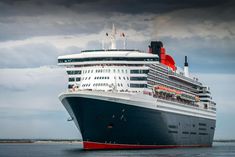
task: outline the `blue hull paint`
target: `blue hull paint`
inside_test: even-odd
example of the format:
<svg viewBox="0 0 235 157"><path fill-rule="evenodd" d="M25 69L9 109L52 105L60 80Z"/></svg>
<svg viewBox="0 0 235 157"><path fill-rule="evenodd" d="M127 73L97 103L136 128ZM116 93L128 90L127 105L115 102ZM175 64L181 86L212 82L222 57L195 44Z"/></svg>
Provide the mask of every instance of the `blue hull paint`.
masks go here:
<svg viewBox="0 0 235 157"><path fill-rule="evenodd" d="M67 101L73 112L78 122L83 140L84 141L90 141L104 143L148 145L189 145L208 146L212 146L215 126L216 121L214 120L190 116L183 115L140 107L119 103L101 100L79 97L67 97L62 100L63 105Z"/></svg>

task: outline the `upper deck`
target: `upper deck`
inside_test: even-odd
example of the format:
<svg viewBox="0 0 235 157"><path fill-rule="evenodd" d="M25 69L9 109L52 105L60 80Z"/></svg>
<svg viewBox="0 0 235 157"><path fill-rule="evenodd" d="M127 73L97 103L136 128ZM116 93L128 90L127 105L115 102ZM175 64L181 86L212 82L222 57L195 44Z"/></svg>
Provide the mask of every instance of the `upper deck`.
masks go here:
<svg viewBox="0 0 235 157"><path fill-rule="evenodd" d="M90 50L82 51L81 53L77 54L68 55L60 56L58 58L58 65L77 65L106 64L152 64L157 63L159 59L158 55L151 54L139 51L140 50L121 50L117 49L115 50L111 49L109 50Z"/></svg>

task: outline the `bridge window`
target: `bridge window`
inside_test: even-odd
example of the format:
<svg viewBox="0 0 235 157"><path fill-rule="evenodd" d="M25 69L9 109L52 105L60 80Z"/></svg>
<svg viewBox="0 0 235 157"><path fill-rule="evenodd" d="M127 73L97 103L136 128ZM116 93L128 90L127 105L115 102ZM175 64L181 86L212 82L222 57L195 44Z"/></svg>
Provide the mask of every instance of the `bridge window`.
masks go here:
<svg viewBox="0 0 235 157"><path fill-rule="evenodd" d="M133 81L147 81L147 77L130 77L130 80Z"/></svg>
<svg viewBox="0 0 235 157"><path fill-rule="evenodd" d="M158 58L149 57L147 58L138 57L140 58L132 57L99 57L95 58L75 58L71 59L73 58L69 59L58 59L58 63L64 63L79 62L95 61L158 61Z"/></svg>
<svg viewBox="0 0 235 157"><path fill-rule="evenodd" d="M147 84L132 84L131 82L130 87L133 88L147 88Z"/></svg>
<svg viewBox="0 0 235 157"><path fill-rule="evenodd" d="M148 70L140 70L136 69L138 70L130 70L130 73L133 74L146 74L150 71Z"/></svg>

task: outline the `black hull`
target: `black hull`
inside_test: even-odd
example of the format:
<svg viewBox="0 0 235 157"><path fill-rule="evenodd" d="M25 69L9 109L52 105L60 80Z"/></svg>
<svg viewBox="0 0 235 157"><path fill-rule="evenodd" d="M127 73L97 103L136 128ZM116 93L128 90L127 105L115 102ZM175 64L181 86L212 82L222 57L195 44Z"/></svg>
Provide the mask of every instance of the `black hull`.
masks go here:
<svg viewBox="0 0 235 157"><path fill-rule="evenodd" d="M140 107L136 106L102 100L80 97L65 97L62 101L68 111L68 107L78 124L84 142L92 142L115 145L120 144L124 145L145 146L164 146L168 147L173 146L212 146L213 136L214 136L215 120L197 117L178 114ZM85 149L93 149L88 146L84 146ZM139 149L143 147L135 147Z"/></svg>

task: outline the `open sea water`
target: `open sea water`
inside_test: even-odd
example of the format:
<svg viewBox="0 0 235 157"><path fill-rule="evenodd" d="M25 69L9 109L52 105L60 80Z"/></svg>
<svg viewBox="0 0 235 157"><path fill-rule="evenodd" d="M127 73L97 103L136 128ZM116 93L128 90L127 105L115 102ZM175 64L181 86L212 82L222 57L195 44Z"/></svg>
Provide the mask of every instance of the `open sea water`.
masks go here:
<svg viewBox="0 0 235 157"><path fill-rule="evenodd" d="M59 143L57 144L53 143L41 144L37 143L31 144L0 144L0 157L114 157L171 157L235 157L235 143L230 143L214 142L213 147L207 148L186 148L166 149L162 149L140 150L112 150L90 151L86 151L82 150L82 144L63 144Z"/></svg>

